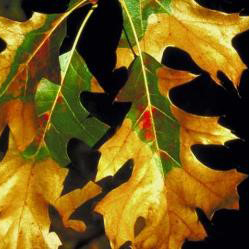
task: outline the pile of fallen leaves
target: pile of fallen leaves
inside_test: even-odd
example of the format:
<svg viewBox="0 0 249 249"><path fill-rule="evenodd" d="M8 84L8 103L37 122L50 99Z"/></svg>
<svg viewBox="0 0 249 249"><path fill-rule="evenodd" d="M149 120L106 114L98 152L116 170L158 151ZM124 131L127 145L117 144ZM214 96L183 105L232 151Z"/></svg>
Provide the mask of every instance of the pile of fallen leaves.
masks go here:
<svg viewBox="0 0 249 249"><path fill-rule="evenodd" d="M112 247L118 249L129 240L133 248L142 249L180 249L185 239L198 240L205 238L206 233L198 218L196 208L202 209L209 218L219 208L238 208L238 196L236 187L246 176L234 170L219 171L208 168L197 159L191 148L197 144L207 145L211 144L222 145L229 140L237 138L231 131L218 123L219 117L208 117L191 114L175 106L169 97L171 89L191 81L199 76L186 71L175 70L165 66L160 63L165 47L174 46L186 51L200 68L208 73L217 85L221 84L216 72L221 71L233 82L235 87L239 84L242 71L246 68L241 59L232 45L232 39L238 34L249 29L249 21L248 17L220 12L202 7L193 0L120 0L123 12L123 30L117 51L117 68L124 66L128 68L128 79L125 85L114 98L115 102L130 102L130 108L122 122L111 137L99 149L101 154L98 165L96 179L90 180L82 187L62 195L63 183L69 172L67 166L70 162L67 150L67 144L73 137L83 141L91 148L108 132L109 126L91 115L79 100L82 91L104 93L75 47L87 22L97 7L97 3L89 0L70 0L66 11L62 14L42 14L35 11L28 21L19 22L0 16L0 40L7 44L0 54L0 129L1 133L7 125L10 131L8 149L0 165L0 249L28 248L53 249L58 248L61 243L57 234L50 230L49 205L53 206L61 216L65 227L81 232L86 231L86 224L81 220L71 219L71 215L81 206L92 198L104 195L95 201L93 211L103 215L105 231ZM66 35L66 20L72 12L86 5L91 5L70 50L59 56L59 49ZM130 178L126 182L106 193L100 182L109 177L115 177L125 163L131 164L132 170Z"/></svg>

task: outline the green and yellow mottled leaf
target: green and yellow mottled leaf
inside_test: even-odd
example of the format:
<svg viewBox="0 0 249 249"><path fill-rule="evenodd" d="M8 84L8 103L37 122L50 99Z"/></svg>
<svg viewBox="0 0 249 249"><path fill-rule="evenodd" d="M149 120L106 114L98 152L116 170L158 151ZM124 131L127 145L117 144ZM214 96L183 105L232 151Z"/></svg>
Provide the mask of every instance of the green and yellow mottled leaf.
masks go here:
<svg viewBox="0 0 249 249"><path fill-rule="evenodd" d="M62 78L60 85L55 84L45 79L41 80L38 86L35 98L38 122L40 126L38 130L35 138L31 145L24 151L23 155L26 157L45 157L49 155L62 166L66 166L70 161L67 154L67 143L72 138L77 138L86 142L89 146L93 146L104 134L108 127L108 126L94 118L89 116L89 112L83 107L80 101L80 95L82 91L91 91L91 80L92 76L83 60L77 52L70 51L60 57Z"/></svg>
<svg viewBox="0 0 249 249"><path fill-rule="evenodd" d="M168 96L169 90L173 87L191 80L196 76L186 72L173 70L163 66L150 56L143 53L141 57L137 57L130 68L130 74L128 82L118 95L117 100L122 101L131 101L132 105L121 127L113 137L103 145L100 150L102 154L98 167L97 180L116 173L127 160L133 159L134 163L133 173L128 181L108 194L97 206L95 210L103 215L106 232L111 242L112 248L117 249L128 240L132 241L132 248L143 249L179 249L185 239L199 240L205 237L205 231L198 219L195 209L201 207L209 217L217 208L238 208L238 201L236 187L246 176L233 170L224 172L211 169L200 163L191 151L191 146L195 144L221 144L234 137L230 131L217 124L217 118L196 116L185 112L172 105ZM142 218L146 226L136 230L137 224Z"/></svg>
<svg viewBox="0 0 249 249"><path fill-rule="evenodd" d="M0 25L4 26L8 25L9 30L2 31L2 38L8 40L8 45L1 55L0 60L4 61L6 65L2 66L0 96L1 109L3 113L0 120L1 130L7 123L12 133L19 150L23 151L23 156L27 158L31 157L35 155L39 160L51 154L56 161L63 166L67 165L69 161L66 151L67 141L73 137L82 139L90 146L94 145L104 133L107 127L100 122L93 118L88 118L89 114L80 102L80 93L84 90L91 90L90 73L81 58L75 51L76 41L72 51L65 55L61 56L61 60L59 64L59 49L62 41L65 35L65 29L64 20L73 10L89 2L81 0L70 2L68 11L64 14L56 14L46 15L35 13L31 19L24 23L15 22L10 20L1 20ZM20 40L15 38L20 34ZM14 46L11 49L11 40ZM35 109L35 100L37 105Z"/></svg>
<svg viewBox="0 0 249 249"><path fill-rule="evenodd" d="M35 13L31 19L22 23L12 21L1 17L0 22L1 29L0 37L7 41L7 48L0 55L1 68L0 81L0 131L7 125L10 127L10 139L8 151L0 165L0 237L0 249L19 248L57 249L61 243L56 233L50 231L50 219L48 213L48 205L53 205L61 215L64 225L82 232L87 228L83 221L70 220L70 216L80 205L98 194L101 190L95 183L90 182L85 186L60 197L64 182L69 170L64 168L70 161L67 154L67 142L72 138L82 139L88 146L93 146L104 134L108 126L91 117L80 101L80 93L84 90L88 91L92 89L91 75L82 59L76 51L77 42L86 23L95 8L93 4L81 26L71 50L59 58L59 49L65 34L65 28L64 23L65 19L72 11L88 2L81 0L74 0L69 3L69 9L65 14L57 15L46 15Z"/></svg>
<svg viewBox="0 0 249 249"><path fill-rule="evenodd" d="M133 33L133 28L130 23L132 22L137 35L138 40L142 40L144 36L149 24L148 20L149 20L150 15L158 14L163 13L170 13L170 6L171 0L158 1L158 0L153 1L145 0L127 0L120 3L123 5L124 27L126 33L123 33L120 42L120 47L129 47L126 36L127 35L132 46L136 45L136 39Z"/></svg>
<svg viewBox="0 0 249 249"><path fill-rule="evenodd" d="M62 42L65 36L65 20L70 13L74 10L85 4L90 2L86 0L75 0L70 2L68 11L62 14L54 14L46 15L35 12L31 18L24 22L18 22L0 16L0 36L7 44L6 49L0 53L0 110L3 114L0 118L0 132L7 123L14 134L13 135L19 149L22 150L33 140L35 132L37 128L37 123L34 118L34 95L37 85L42 77L59 84L60 80L59 49ZM24 136L20 136L20 130L25 133ZM24 126L30 127L29 132ZM23 123L22 119L27 121Z"/></svg>

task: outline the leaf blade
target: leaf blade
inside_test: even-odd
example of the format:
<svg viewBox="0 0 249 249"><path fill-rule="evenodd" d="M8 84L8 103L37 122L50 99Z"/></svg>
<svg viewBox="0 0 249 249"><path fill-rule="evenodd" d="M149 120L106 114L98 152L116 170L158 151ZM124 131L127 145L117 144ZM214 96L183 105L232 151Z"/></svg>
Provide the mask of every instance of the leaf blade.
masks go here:
<svg viewBox="0 0 249 249"><path fill-rule="evenodd" d="M217 118L203 117L186 113L173 105L169 100L168 93L171 88L191 80L197 76L187 73L163 67L150 56L143 54L144 64L147 69L154 74L154 81L150 76L149 80L157 90L156 101L160 95L166 109L170 110L170 115L177 121L180 128L176 136L178 142L173 141L174 145L178 145L180 167L168 167L163 171L161 167L162 161L169 159L158 150L154 149L150 139L146 140L141 132L143 125L138 125L141 114L138 103L146 91L141 89L144 84L144 78L138 72L133 76L133 70L137 65L133 61L130 71L130 76L126 85L120 92L117 99L121 101L132 101L132 106L119 130L100 150L102 154L98 165L97 181L109 175L114 175L127 160L134 159L134 169L129 181L108 193L106 197L98 203L95 210L104 216L105 229L110 240L112 248L118 248L127 241L131 241L135 248L156 248L179 249L186 238L195 240L204 238L206 234L204 229L198 220L195 208L202 208L209 217L218 208L238 208L238 196L236 187L246 176L233 170L223 172L215 171L206 167L196 159L191 150L192 144L224 144L227 140L235 138L230 131L218 125ZM138 217L143 217L146 224L143 230L136 236L134 229ZM166 137L163 143L169 144L166 130L163 126L161 135ZM169 118L164 122L154 119L162 125L168 124ZM167 129L171 133L179 128L171 128ZM132 91L134 87L140 91ZM133 115L137 111L140 115ZM149 131L154 132L151 126ZM140 85L136 82L140 80Z"/></svg>
<svg viewBox="0 0 249 249"><path fill-rule="evenodd" d="M208 9L201 6L193 0L172 0L170 3L170 11L164 11L162 14L155 11L148 16L145 15L140 18L147 20L148 23L147 28L142 38L138 38L139 42L131 42L133 49L136 53L140 54L138 44L143 52L148 53L160 62L162 58L165 48L169 46L175 46L185 50L203 70L208 71L216 82L219 83L217 76L217 71L222 71L238 86L241 73L246 68L236 51L232 45L232 39L238 34L244 31L248 30L248 17L239 16L239 14L228 14ZM124 66L128 67L133 59L133 54L129 49L124 47L121 42L118 52L119 56L117 67ZM121 3L124 7L124 15L130 16L130 19L125 19L127 26L134 27L133 31L129 33L128 40L136 40L134 32L139 33L136 29L132 17L133 10L125 7L130 0L122 0Z"/></svg>

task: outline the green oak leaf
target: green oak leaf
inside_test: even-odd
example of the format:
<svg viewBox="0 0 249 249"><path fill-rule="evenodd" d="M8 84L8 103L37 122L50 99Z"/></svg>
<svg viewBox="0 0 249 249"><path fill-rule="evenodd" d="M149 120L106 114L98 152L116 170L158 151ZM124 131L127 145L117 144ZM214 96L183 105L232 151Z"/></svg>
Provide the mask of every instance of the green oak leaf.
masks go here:
<svg viewBox="0 0 249 249"><path fill-rule="evenodd" d="M66 166L70 161L67 154L67 143L72 138L77 138L82 140L90 146L93 146L104 134L107 130L108 126L93 117L89 117L89 112L84 108L80 101L80 95L82 91L90 91L92 76L80 55L75 51L72 56L72 51L60 56L60 59L63 79L60 85L55 84L47 79L42 79L38 86L35 98L36 108L40 126L40 129L34 141L27 149L23 155L27 157L34 155L44 157L49 153L53 159L63 166Z"/></svg>

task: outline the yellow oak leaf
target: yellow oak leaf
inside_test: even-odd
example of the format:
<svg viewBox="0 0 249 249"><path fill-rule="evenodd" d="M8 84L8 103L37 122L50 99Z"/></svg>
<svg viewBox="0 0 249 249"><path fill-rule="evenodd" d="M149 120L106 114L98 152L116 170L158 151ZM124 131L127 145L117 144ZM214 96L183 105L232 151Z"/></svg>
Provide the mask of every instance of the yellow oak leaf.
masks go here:
<svg viewBox="0 0 249 249"><path fill-rule="evenodd" d="M34 106L31 111L32 112L27 111L29 108L30 104L19 101L15 101L14 98L20 95L21 89L24 88L27 81L27 71L24 65L20 64L16 75L11 85L9 90L13 98L12 102L3 103L0 107L1 112L0 123L0 134L8 122L12 129L12 127L25 125L29 127L29 131L23 127L20 129L28 134L22 137L25 141L20 141L20 135L15 132L13 133L17 136L16 140L21 150L27 146L32 140L34 136L33 130L37 127L33 118ZM0 36L3 40L7 41L7 48L0 53L0 85L3 92L3 86L6 81L8 81L8 77L10 73L12 64L15 59L16 53L19 46L21 46L25 38L25 35L34 30L38 29L44 25L46 19L46 15L37 13L35 13L30 20L24 22L20 22L14 21L0 16ZM28 122L29 123L22 122L20 118L23 115ZM16 113L9 113L10 108Z"/></svg>
<svg viewBox="0 0 249 249"><path fill-rule="evenodd" d="M189 147L194 142L201 143L197 138L191 139L193 131L190 136L187 129L182 129L182 138L186 141L181 147L181 155L183 168L175 168L171 170L167 176L163 178L162 173L158 166L159 157L158 153L152 153L149 147L143 144L132 129L131 124L128 120L125 120L122 126L114 138L109 141L101 150L103 154L99 167L98 179L111 174L110 171L116 172L128 159L134 158L134 169L130 180L108 194L96 207L96 211L101 213L104 217L106 232L111 242L112 248L118 248L127 241L130 240L134 243L134 248L141 248L150 249L154 248L179 249L186 238L194 240L203 239L206 234L201 224L198 219L195 209L198 207L203 209L209 217L216 209L223 208L237 208L238 204L236 186L245 176L233 170L226 172L214 171L202 165L193 155ZM136 222L139 217L144 217L146 226L137 237L135 236L134 229ZM220 140L220 137L215 135L209 135L214 137L213 142ZM197 132L196 137L202 137L202 134Z"/></svg>
<svg viewBox="0 0 249 249"><path fill-rule="evenodd" d="M188 52L195 62L204 70L209 72L213 79L219 82L216 75L218 70L222 71L237 85L239 81L241 73L246 67L232 45L232 39L238 34L249 29L248 17L242 16L238 14L228 14L205 8L201 6L193 0L173 0L169 1L163 0L158 0L149 3L139 0L135 3L130 0L120 0L122 5L126 23L128 38L131 40L135 40L133 50L139 54L139 50L137 44L139 39L139 46L142 51L149 54L159 61L161 61L164 49L169 46L175 46ZM124 48L121 44L118 50L118 62L117 67L124 66L128 67L133 59L132 51L128 48ZM139 31L144 29L144 33L139 38ZM162 9L158 14L156 11L157 7ZM169 4L169 8L164 7L165 2ZM148 6L153 10L147 10ZM150 11L150 15L145 14Z"/></svg>
<svg viewBox="0 0 249 249"><path fill-rule="evenodd" d="M22 151L25 149L27 145L31 143L36 133L37 127L37 122L36 117L35 108L34 104L30 101L24 102L19 99L11 100L4 104L0 107L1 111L0 124L0 135L3 129L7 123L11 130L15 134L14 139L19 150Z"/></svg>
<svg viewBox="0 0 249 249"><path fill-rule="evenodd" d="M65 226L75 228L81 232L85 230L85 225L82 221L68 220L71 214L83 203L99 193L101 189L91 181L81 189L77 189L60 197L63 187L63 183L68 172L68 169L62 168L53 160L49 158L42 160L27 160L22 157L16 147L13 139L10 139L9 149L0 165L0 249L18 248L57 249L61 243L55 232L50 232L50 220L48 212L48 205L52 205L58 210L62 217Z"/></svg>
<svg viewBox="0 0 249 249"><path fill-rule="evenodd" d="M0 204L1 208L0 213L0 248L52 248L56 248L60 245L60 241L55 233L49 231L50 221L48 213L48 205L52 203L59 197L62 190L64 179L68 171L59 167L53 160L49 159L39 162L27 161L21 157L13 142L10 141L9 149L5 157L1 163L0 170L1 174L0 181Z"/></svg>
<svg viewBox="0 0 249 249"><path fill-rule="evenodd" d="M62 196L55 202L55 206L61 215L62 218L64 223L65 227L69 227L75 230L76 231L81 232L85 231L86 227L84 223L77 220L69 220L70 215L74 212L77 208L88 200L94 197L98 194L101 193L101 188L97 185L91 181L81 189L77 189L67 194Z"/></svg>
<svg viewBox="0 0 249 249"><path fill-rule="evenodd" d="M132 241L132 248L143 249L180 249L185 239L198 240L203 239L206 235L205 231L197 216L196 208L201 208L209 218L215 210L222 208L238 208L238 195L235 187L244 179L245 175L234 170L224 171L213 170L200 163L191 150L191 146L195 144L217 144L222 145L228 140L236 138L228 129L224 128L217 123L218 117L203 117L190 114L179 109L168 102L168 91L174 86L179 85L196 77L188 72L178 71L157 65L152 58L144 54L143 58L145 63L146 74L149 80L147 87L148 93L144 92L139 72L140 64L139 58L134 61L131 70L130 78L125 86L116 98L121 101L132 101L132 106L121 127L113 137L102 146L100 150L102 154L98 167L97 180L116 173L128 159L133 159L134 163L133 171L129 180L117 188L113 190L96 206L95 210L103 215L106 232L113 249L117 249L127 241ZM175 117L174 125L167 131L167 126ZM162 95L166 104L162 110L161 100ZM134 88L140 89L140 93L131 93ZM174 146L178 143L175 138L179 139L179 150ZM177 126L177 121L180 125L179 134ZM164 118L158 114L164 113ZM159 84L156 90L155 84Z"/></svg>

